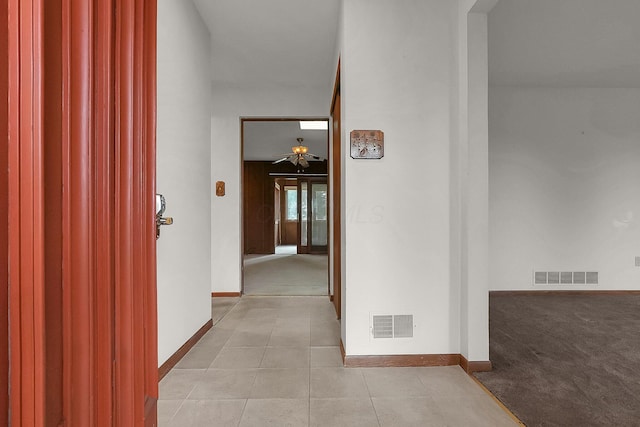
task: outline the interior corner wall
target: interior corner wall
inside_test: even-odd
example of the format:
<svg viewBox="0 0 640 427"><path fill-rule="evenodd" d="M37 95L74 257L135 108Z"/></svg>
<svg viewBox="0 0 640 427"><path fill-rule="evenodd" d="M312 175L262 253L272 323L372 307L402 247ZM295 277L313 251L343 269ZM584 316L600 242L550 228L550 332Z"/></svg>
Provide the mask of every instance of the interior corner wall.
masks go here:
<svg viewBox="0 0 640 427"><path fill-rule="evenodd" d="M175 218L174 225L162 227L160 238L157 242L158 265L158 360L161 365L211 318L211 202L212 192L210 162L211 153L210 136L210 34L191 0L163 0L158 3L158 42L157 161L157 191L165 196L167 204L165 215Z"/></svg>
<svg viewBox="0 0 640 427"><path fill-rule="evenodd" d="M458 303L459 318L457 336L461 355L471 361L487 361L489 357L489 339L488 298L489 285L488 260L488 137L488 61L487 14L499 0L460 0L454 4L456 28L454 41L456 48L454 59L456 88L452 93L456 113L453 117L451 155L451 219L451 246L452 304Z"/></svg>
<svg viewBox="0 0 640 427"><path fill-rule="evenodd" d="M640 268L634 266L635 257L640 255L640 119L640 88L607 89L490 87L490 282L493 290L554 289L640 289ZM550 271L599 271L599 285L533 285L533 270Z"/></svg>
<svg viewBox="0 0 640 427"><path fill-rule="evenodd" d="M488 56L487 13L467 13L467 132L465 146L461 151L462 163L462 194L463 202L461 208L462 219L461 236L462 247L461 264L461 310L464 314L461 324L461 354L471 361L489 361L489 302L488 298L489 284L488 261L489 219L488 196Z"/></svg>
<svg viewBox="0 0 640 427"><path fill-rule="evenodd" d="M452 17L450 0L398 0L394 1L346 0L343 11L342 89L343 105L343 138L348 142L350 129L378 129L384 132L384 157L379 160L358 160L350 158L348 147L344 154L345 216L346 335L345 350L348 355L415 354L458 353L459 343L451 340L450 265L449 241L450 199L449 176L451 55L452 51L451 33ZM412 314L414 318L414 337L409 339L373 339L370 334L371 316L375 314Z"/></svg>
<svg viewBox="0 0 640 427"><path fill-rule="evenodd" d="M242 214L241 202L242 198L241 175L242 156L241 147L241 119L254 117L269 118L328 117L333 86L312 87L304 86L253 86L234 82L214 82L211 94L212 98L211 123L211 157L212 181L226 181L226 196L213 198L211 202L212 270L213 280L211 286L212 292L239 292L241 288L242 250L241 246Z"/></svg>

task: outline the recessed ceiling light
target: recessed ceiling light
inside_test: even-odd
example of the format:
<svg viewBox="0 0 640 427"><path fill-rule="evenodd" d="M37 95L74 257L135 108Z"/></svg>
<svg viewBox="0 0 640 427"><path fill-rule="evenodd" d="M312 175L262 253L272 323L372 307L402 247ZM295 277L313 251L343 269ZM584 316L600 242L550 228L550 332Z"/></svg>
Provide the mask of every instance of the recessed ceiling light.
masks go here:
<svg viewBox="0 0 640 427"><path fill-rule="evenodd" d="M300 130L328 130L328 121L301 121L299 122L300 126Z"/></svg>

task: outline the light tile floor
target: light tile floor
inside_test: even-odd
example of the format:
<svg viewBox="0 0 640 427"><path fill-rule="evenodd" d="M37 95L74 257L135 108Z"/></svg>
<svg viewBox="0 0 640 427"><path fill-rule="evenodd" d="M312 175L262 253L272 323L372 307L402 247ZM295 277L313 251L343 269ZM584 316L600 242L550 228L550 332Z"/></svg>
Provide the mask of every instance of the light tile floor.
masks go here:
<svg viewBox="0 0 640 427"><path fill-rule="evenodd" d="M340 326L328 297L245 297L238 299L215 298L213 304L214 326L161 382L158 406L159 423L160 427L241 426L364 426L512 426L517 425L481 388L458 367L412 368L342 368L339 346Z"/></svg>

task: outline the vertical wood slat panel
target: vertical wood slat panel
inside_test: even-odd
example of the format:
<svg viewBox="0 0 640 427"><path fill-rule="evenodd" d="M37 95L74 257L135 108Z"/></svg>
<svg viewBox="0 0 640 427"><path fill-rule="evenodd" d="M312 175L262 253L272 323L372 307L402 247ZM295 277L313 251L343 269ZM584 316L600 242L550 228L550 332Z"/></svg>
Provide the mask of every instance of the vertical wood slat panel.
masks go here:
<svg viewBox="0 0 640 427"><path fill-rule="evenodd" d="M10 339L9 358L11 359L9 387L11 391L9 404L11 416L10 421L20 420L22 390L20 377L15 374L21 372L22 366L20 355L21 338L20 331L20 285L18 272L20 265L20 256L14 256L20 247L20 236L18 232L21 225L19 200L19 177L17 173L20 163L19 140L20 134L19 130L20 118L19 110L20 78L19 60L20 56L19 33L19 25L18 0L10 0L7 4L7 23L8 31L7 50L8 56L7 67L7 93L9 105L7 117L7 126L8 144L7 161L9 169L15 171L8 174L8 222L13 225L8 231L9 241L8 245L9 257L8 271L9 315L9 333Z"/></svg>
<svg viewBox="0 0 640 427"><path fill-rule="evenodd" d="M92 139L93 133L92 100L92 13L91 2L77 2L66 0L63 7L63 49L67 49L63 54L64 104L67 108L63 123L63 150L65 159L63 177L63 261L64 276L63 315L65 323L63 339L64 345L63 363L65 374L63 381L65 418L69 426L93 425L95 417L94 383L95 379L94 353L93 346L95 337L94 306L94 248L93 229L95 222L91 214L93 196L92 179L93 162Z"/></svg>
<svg viewBox="0 0 640 427"><path fill-rule="evenodd" d="M157 346L157 298L156 277L157 271L155 229L156 158L156 120L157 76L157 0L147 0L145 4L144 19L144 78L145 84L143 96L145 101L144 112L145 133L144 138L145 149L144 156L145 168L143 229L144 229L146 277L147 281L144 290L145 323L146 327L144 339L144 359L146 364L144 384L145 394L145 427L157 426L158 373Z"/></svg>
<svg viewBox="0 0 640 427"><path fill-rule="evenodd" d="M65 286L64 299L64 414L68 426L113 425L114 402L113 397L113 255L115 251L112 238L113 174L113 53L113 6L112 1L76 2L65 0L63 4L63 82L64 91L63 110L68 112L63 120L64 168L64 213L63 217Z"/></svg>
<svg viewBox="0 0 640 427"><path fill-rule="evenodd" d="M42 82L42 0L22 1L11 0L5 5L8 9L8 62L10 111L8 124L9 202L9 251L10 256L9 277L9 288L11 375L11 421L14 425L33 426L44 422L44 261L43 193Z"/></svg>
<svg viewBox="0 0 640 427"><path fill-rule="evenodd" d="M8 246L9 242L8 229L9 190L8 183L8 144L0 144L0 342L9 343L8 300L9 296L8 267ZM9 345L0 347L0 424L8 424L9 404ZM9 115L8 100L9 66L8 62L1 62L0 67L0 135L9 135ZM0 9L0 57L9 58L8 45L8 9L5 1Z"/></svg>
<svg viewBox="0 0 640 427"><path fill-rule="evenodd" d="M144 120L143 109L145 105L144 100L144 78L143 74L144 56L144 0L135 2L134 19L134 54L132 82L133 86L133 166L134 178L132 207L133 211L132 219L134 229L133 240L134 265L140 266L133 271L133 281L130 285L132 290L132 319L133 353L141 356L125 362L130 363L135 374L133 379L135 396L140 397L144 396L144 369L145 365L144 354L144 306L140 305L144 302L144 287L146 283L145 277L147 272L145 268L144 215L144 171L145 163L143 158L144 152ZM144 399L136 399L134 403L134 417L136 424L144 424Z"/></svg>
<svg viewBox="0 0 640 427"><path fill-rule="evenodd" d="M63 376L62 380L63 394L63 400L62 411L70 426L71 424L72 401L73 379L71 370L72 358L72 344L70 339L72 331L72 315L70 311L71 301L71 291L67 282L66 274L70 272L71 260L69 256L68 239L66 234L71 228L70 213L70 202L67 194L63 192L62 205L62 222L63 242L62 249L63 289L62 302L63 308L62 312L63 326ZM62 180L64 189L70 179L70 154L69 150L70 124L69 116L71 103L69 92L71 85L71 17L71 0L62 0L61 7L61 58L62 66L61 85L63 89L61 107L63 111L61 135L62 155Z"/></svg>
<svg viewBox="0 0 640 427"><path fill-rule="evenodd" d="M119 404L116 421L123 425L143 425L147 421L155 422L155 401L157 397L157 359L155 267L155 72L156 0L141 1L133 3L124 1L118 2L116 22L116 188L116 235L118 252L116 256L116 358L118 362L115 379L116 400Z"/></svg>
<svg viewBox="0 0 640 427"><path fill-rule="evenodd" d="M62 44L62 0L45 0L44 5L44 43L43 47L45 64L44 83L44 101L43 124L45 167L44 165L45 243L45 312L46 368L45 417L47 425L58 425L63 422L63 348L62 344L63 328L62 240L62 124L63 112L60 107L62 103L62 57L60 48Z"/></svg>
<svg viewBox="0 0 640 427"><path fill-rule="evenodd" d="M94 182L95 190L94 212L96 227L95 241L96 251L95 287L96 297L95 310L97 337L95 344L95 353L96 397L96 414L95 425L110 426L114 425L113 372L114 348L114 286L113 261L115 252L113 235L114 183L114 122L113 105L114 99L113 70L114 64L113 43L114 7L113 0L95 0L94 5L94 31L93 35L94 51L94 89L95 99L94 106L95 178Z"/></svg>
<svg viewBox="0 0 640 427"><path fill-rule="evenodd" d="M115 316L116 358L118 362L115 369L115 399L118 403L118 409L116 413L116 425L130 425L135 413L134 374L132 362L134 345L133 326L133 271L132 258L134 254L131 238L134 228L132 223L133 215L133 198L131 182L133 184L133 150L134 146L133 133L133 67L135 11L133 1L118 0L116 7L118 11L116 18L116 67L115 71L116 97L116 137L115 178L116 182L115 237L118 250L115 261L116 286L115 291Z"/></svg>

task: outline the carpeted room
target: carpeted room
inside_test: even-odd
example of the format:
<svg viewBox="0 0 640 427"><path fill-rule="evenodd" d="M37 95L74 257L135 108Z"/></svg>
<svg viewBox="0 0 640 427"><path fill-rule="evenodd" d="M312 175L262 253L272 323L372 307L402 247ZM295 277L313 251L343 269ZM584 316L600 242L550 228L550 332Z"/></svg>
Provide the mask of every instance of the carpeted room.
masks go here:
<svg viewBox="0 0 640 427"><path fill-rule="evenodd" d="M494 371L473 374L527 426L633 426L640 424L640 376L637 369L640 363L640 293L632 294L621 293L577 294L539 293L533 294L498 292L490 296L490 356Z"/></svg>
<svg viewBox="0 0 640 427"><path fill-rule="evenodd" d="M640 414L637 384L640 380L632 374L638 362L638 329L640 314L637 291L640 283L638 263L640 231L635 218L640 209L640 102L640 34L631 17L640 15L640 4L632 0L605 2L570 0L562 2L500 0L489 16L489 132L490 286L493 291L572 291L568 294L533 295L492 293L490 297L490 356L495 369L476 376L527 425L585 426L637 425Z"/></svg>
<svg viewBox="0 0 640 427"><path fill-rule="evenodd" d="M249 295L299 296L320 295L328 295L328 257L324 255L294 254L257 255L245 257L244 266L244 294Z"/></svg>

